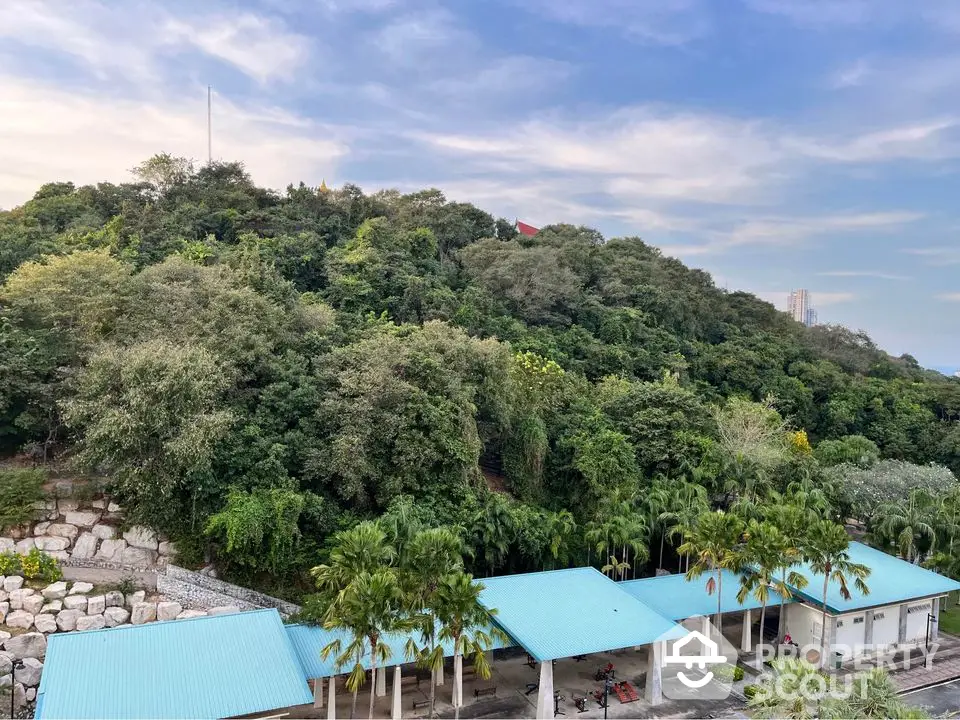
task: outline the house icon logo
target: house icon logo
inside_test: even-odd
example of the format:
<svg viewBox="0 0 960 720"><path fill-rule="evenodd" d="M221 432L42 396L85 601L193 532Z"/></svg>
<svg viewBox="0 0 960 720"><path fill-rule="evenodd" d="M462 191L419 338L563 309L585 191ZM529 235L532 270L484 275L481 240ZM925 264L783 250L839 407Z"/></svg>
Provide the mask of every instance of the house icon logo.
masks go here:
<svg viewBox="0 0 960 720"><path fill-rule="evenodd" d="M664 665L681 665L689 671L696 666L701 670L706 672L699 678L690 677L682 671L677 672L677 679L688 688L702 688L712 680L714 676L712 671L706 671L707 665L723 664L727 662L727 657L719 654L719 644L715 642L698 631L694 630L680 640L675 643L671 653L664 657ZM681 654L683 649L694 642L699 643L701 654L687 655Z"/></svg>
<svg viewBox="0 0 960 720"><path fill-rule="evenodd" d="M738 658L738 651L706 617L698 616L683 621L681 625L687 632L682 638L663 638L662 673L662 691L664 696L672 700L721 700L730 696L734 681L734 671Z"/></svg>

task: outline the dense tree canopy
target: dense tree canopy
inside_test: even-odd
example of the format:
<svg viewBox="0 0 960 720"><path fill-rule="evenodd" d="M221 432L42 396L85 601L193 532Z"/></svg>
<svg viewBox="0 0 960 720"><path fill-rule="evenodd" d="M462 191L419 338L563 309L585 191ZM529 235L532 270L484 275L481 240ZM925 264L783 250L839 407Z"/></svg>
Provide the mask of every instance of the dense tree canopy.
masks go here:
<svg viewBox="0 0 960 720"><path fill-rule="evenodd" d="M134 518L150 522L199 553L212 551L231 573L278 584L323 561L329 536L412 498L424 524L454 527L468 546L468 569L480 573L534 569L590 559L620 576L637 572L654 545L661 563L676 518L697 515L705 502L745 514L768 493L785 493L807 508L830 494L834 516L861 505L863 469L875 465L885 479L871 509L919 487L935 491L960 469L960 381L921 369L911 357L889 357L866 334L834 326L806 328L752 295L718 289L706 272L689 268L635 237L607 240L590 228L552 224L533 237L518 236L510 223L432 189L410 194L290 186L282 194L256 187L239 163L194 164L161 154L136 167L133 182L78 187L64 181L47 184L22 206L0 213L0 437L4 451L67 459L103 476Z"/></svg>

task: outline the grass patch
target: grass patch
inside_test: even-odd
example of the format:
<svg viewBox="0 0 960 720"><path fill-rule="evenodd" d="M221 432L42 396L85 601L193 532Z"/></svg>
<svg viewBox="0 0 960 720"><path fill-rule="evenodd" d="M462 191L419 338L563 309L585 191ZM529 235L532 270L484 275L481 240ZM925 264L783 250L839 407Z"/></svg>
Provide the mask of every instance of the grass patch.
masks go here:
<svg viewBox="0 0 960 720"><path fill-rule="evenodd" d="M939 624L940 630L952 635L960 636L960 607L958 607L958 600L960 600L960 593L954 591L949 594L940 613Z"/></svg>

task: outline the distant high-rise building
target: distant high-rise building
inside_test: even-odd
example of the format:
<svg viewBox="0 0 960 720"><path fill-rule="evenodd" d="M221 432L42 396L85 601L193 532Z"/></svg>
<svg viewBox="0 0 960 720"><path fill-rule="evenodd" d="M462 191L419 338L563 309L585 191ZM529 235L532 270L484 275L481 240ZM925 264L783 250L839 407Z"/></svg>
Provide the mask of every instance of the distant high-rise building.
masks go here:
<svg viewBox="0 0 960 720"><path fill-rule="evenodd" d="M817 315L815 310L811 306L810 292L805 289L792 290L788 299L787 311L795 321L800 322L809 327L817 324Z"/></svg>

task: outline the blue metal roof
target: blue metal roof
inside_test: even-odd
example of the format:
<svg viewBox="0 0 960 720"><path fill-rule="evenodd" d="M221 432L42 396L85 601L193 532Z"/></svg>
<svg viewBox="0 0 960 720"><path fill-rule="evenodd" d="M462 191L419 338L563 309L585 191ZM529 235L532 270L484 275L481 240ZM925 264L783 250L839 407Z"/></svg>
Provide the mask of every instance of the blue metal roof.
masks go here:
<svg viewBox="0 0 960 720"><path fill-rule="evenodd" d="M495 621L538 661L543 661L648 644L656 640L680 638L687 634L685 630L635 598L614 582L593 568L570 569L481 579L485 587L481 594L481 603L489 609L496 609Z"/></svg>
<svg viewBox="0 0 960 720"><path fill-rule="evenodd" d="M620 582L621 588L662 615L672 620L680 620L696 616L708 616L717 613L718 594L707 594L706 583L714 574L710 573L688 582L682 573ZM741 605L736 598L740 588L740 575L724 569L722 573L720 604L720 612L725 613L761 608L761 603L751 594ZM780 604L781 595L772 589L766 606L770 607ZM787 598L786 603L794 602L793 598Z"/></svg>
<svg viewBox="0 0 960 720"><path fill-rule="evenodd" d="M287 625L286 630L306 677L312 679L332 676L350 671L352 665L338 668L332 655L325 660L321 658L322 649L336 639L340 639L344 648L351 640L348 632L336 630L327 630L319 626L297 625ZM392 633L384 636L383 640L390 649L390 658L385 662L387 666L413 662L413 658L409 657L406 650L408 639L412 635L404 633ZM440 643L447 658L453 655L453 642ZM514 646L512 642L504 643L494 640L490 649L498 649ZM369 650L365 649L361 662L365 668L370 668ZM412 636L417 644L423 644L420 634L415 632Z"/></svg>
<svg viewBox="0 0 960 720"><path fill-rule="evenodd" d="M39 720L98 718L110 720L127 718L214 719L265 711L312 702L312 695L276 609L255 611L108 629L50 635L38 696L36 716Z"/></svg>
<svg viewBox="0 0 960 720"><path fill-rule="evenodd" d="M839 584L832 580L828 583L827 608L831 613L836 614L907 601L919 598L943 595L960 588L960 583L921 567L858 542L851 542L848 551L851 561L864 564L872 570L865 582L870 592L865 596L857 590L852 581L847 584L852 598L848 601L841 597ZM822 602L823 575L814 574L806 563L793 567L808 579L808 585L803 591L793 591L812 604L819 606Z"/></svg>

